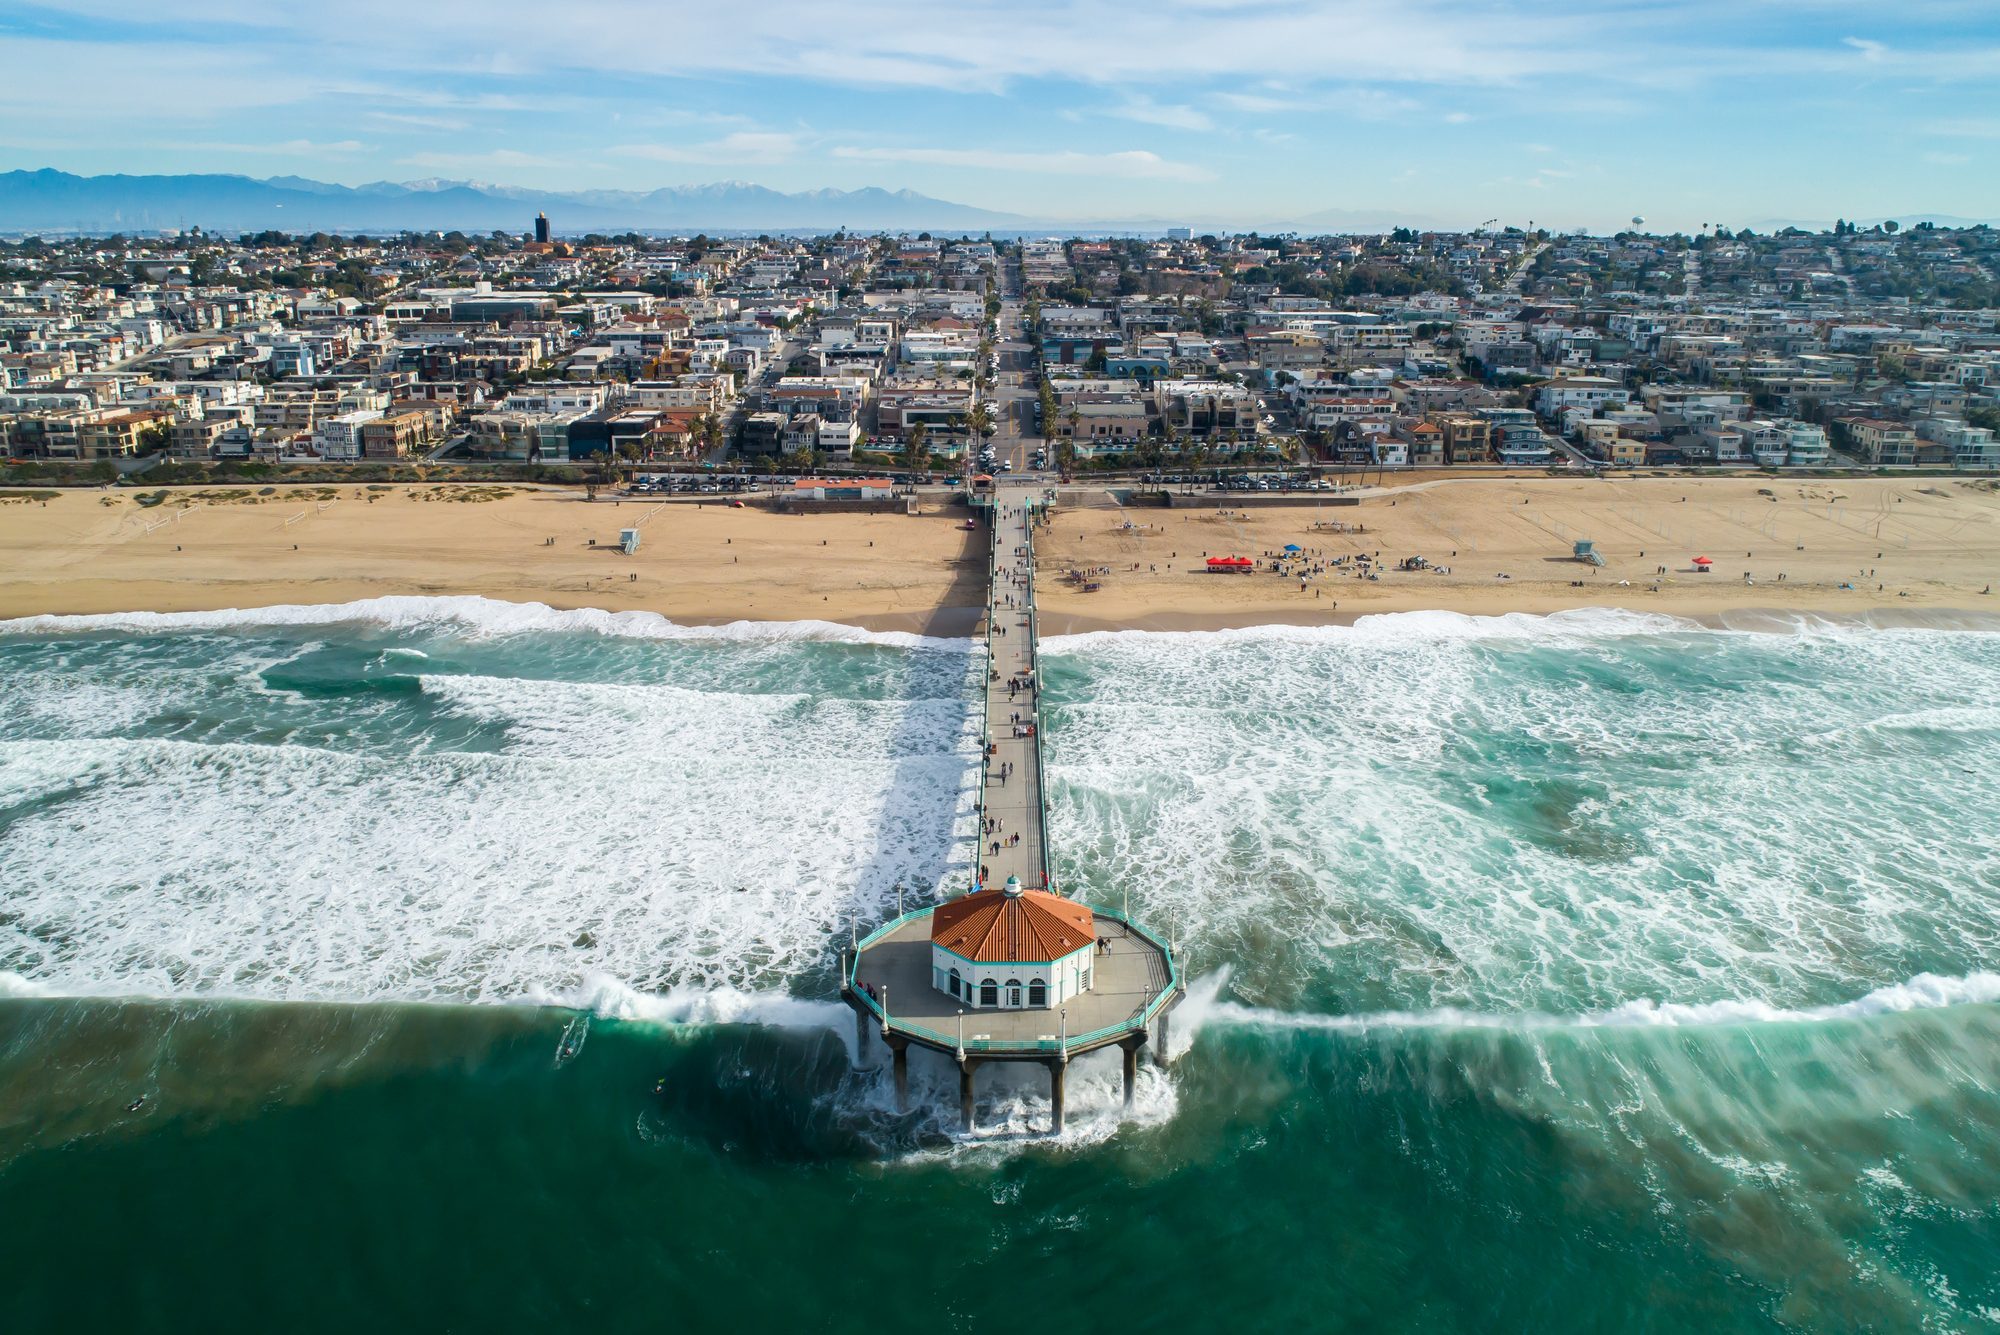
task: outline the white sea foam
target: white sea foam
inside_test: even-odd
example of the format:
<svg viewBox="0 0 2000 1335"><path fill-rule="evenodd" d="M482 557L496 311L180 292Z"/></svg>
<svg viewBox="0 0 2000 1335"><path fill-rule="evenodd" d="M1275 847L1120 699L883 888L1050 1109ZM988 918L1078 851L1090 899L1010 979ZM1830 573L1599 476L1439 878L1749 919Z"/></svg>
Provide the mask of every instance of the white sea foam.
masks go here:
<svg viewBox="0 0 2000 1335"><path fill-rule="evenodd" d="M2000 687L1991 638L1940 632L1751 636L1618 615L1476 620L1443 615L1351 628L1069 638L1047 693L1057 874L1084 896L1174 928L1198 970L1232 963L1242 992L1282 1014L1330 994L1356 1014L1440 1015L1447 999L1496 1017L1645 1012L1647 996L1699 1007L1753 995L1786 1012L1820 997L1869 994L1915 974L1973 977L2000 964L2000 827L2000 739L1985 716ZM667 1016L821 989L846 924L934 894L967 872L975 746L954 660L880 654L861 698L822 687L841 656L808 640L712 657L505 644L475 652L479 675L449 670L520 608L449 598L411 601L408 615L438 632L411 693L332 703L305 692L244 699L271 646L149 634L111 647L14 639L22 672L0 676L0 968L56 990L324 999L555 1000L609 1013ZM209 735L149 721L162 706L239 724ZM162 696L95 712L111 676Z"/></svg>
<svg viewBox="0 0 2000 1335"><path fill-rule="evenodd" d="M647 611L559 610L538 602L515 603L479 596L387 596L336 604L284 604L253 608L171 613L143 612L80 615L47 614L0 621L0 634L34 634L116 632L151 634L368 623L396 629L446 629L484 636L574 632L633 639L704 641L792 641L883 645L892 647L969 649L970 641L891 631L873 631L828 621L738 621L717 625L685 625Z"/></svg>
<svg viewBox="0 0 2000 1335"><path fill-rule="evenodd" d="M1878 1015L2000 1002L2000 974L1981 972L1955 978L1927 974L1874 990L1850 1001L1809 1007L1787 1007L1749 998L1685 1004L1639 999L1599 1012L1570 1015L1543 1013L1488 1013L1456 1008L1341 1015L1278 1011L1219 999L1203 1008L1198 1022L1205 1027L1297 1031L1364 1032L1399 1029L1497 1029L1515 1031L1573 1028L1710 1027L1787 1023L1800 1024L1863 1019Z"/></svg>
<svg viewBox="0 0 2000 1335"><path fill-rule="evenodd" d="M838 1001L802 998L778 991L754 991L725 986L716 988L674 987L663 993L643 992L607 974L591 973L578 986L558 995L531 988L522 999L529 1003L572 1008L611 1018L670 1026L748 1025L796 1029L830 1029L851 1034L854 1012Z"/></svg>
<svg viewBox="0 0 2000 1335"><path fill-rule="evenodd" d="M1192 646L1238 643L1337 646L1404 643L1423 640L1509 640L1527 642L1657 635L1733 636L1753 634L1801 639L1946 634L2000 634L2000 622L1991 614L1938 613L1896 619L1771 612L1738 613L1708 621L1631 608L1581 607L1542 613L1514 612L1484 615L1436 609L1360 615L1351 624L1314 626L1276 623L1212 630L1117 629L1048 637L1042 642L1046 652L1067 655L1083 654L1128 643L1177 642Z"/></svg>
<svg viewBox="0 0 2000 1335"><path fill-rule="evenodd" d="M59 991L11 972L0 971L0 999L20 999L52 997L62 995Z"/></svg>
<svg viewBox="0 0 2000 1335"><path fill-rule="evenodd" d="M1992 637L1943 630L1780 636L1641 624L1628 614L1474 620L1429 613L1370 637L1339 628L1077 638L1060 669L1086 684L1056 693L1049 718L1049 766L1059 866L1088 895L1118 886L1154 922L1177 922L1195 958L1236 962L1252 996L1277 997L1335 989L1355 1010L1428 1009L1437 999L1467 997L1496 1014L1609 1009L1634 996L1768 995L1781 1004L1922 972L1974 972L2000 961L2000 825L1974 814L2000 804L2000 749L1984 715L2000 686Z"/></svg>
<svg viewBox="0 0 2000 1335"><path fill-rule="evenodd" d="M919 1048L910 1054L907 1111L898 1111L886 1051L872 1041L860 1060L873 1063L841 1099L840 1111L854 1121L877 1123L884 1148L909 1142L912 1123L937 1139L902 1156L901 1163L912 1166L941 1160L979 1166L1023 1152L1071 1152L1101 1145L1130 1128L1154 1127L1172 1121L1179 1109L1179 1089L1169 1073L1143 1063L1135 1081L1132 1107L1125 1106L1119 1053L1108 1048L1071 1061L1065 1075L1065 1125L1062 1137L1049 1137L1052 1112L1048 1073L1040 1065L999 1063L980 1068L975 1079L975 1126L969 1134L962 1129L957 1069L951 1058Z"/></svg>
<svg viewBox="0 0 2000 1335"><path fill-rule="evenodd" d="M213 994L284 999L502 1000L571 996L588 976L624 978L635 993L726 987L771 990L827 962L851 915L872 923L903 893L917 903L964 873L969 851L973 746L965 699L860 700L599 683L432 676L421 678L428 699L506 730L501 752L394 754L316 746L80 738L0 742L0 799L14 819L0 836L0 871L9 917L0 921L0 965L62 990L151 995Z"/></svg>
<svg viewBox="0 0 2000 1335"><path fill-rule="evenodd" d="M1476 615L1444 610L1426 610L1362 615L1347 625L1314 626L1274 624L1215 630L1165 630L1131 629L1093 631L1045 638L1043 647L1049 653L1080 654L1128 643L1179 641L1190 645L1273 644L1347 646L1388 641L1512 639L1521 640L1585 636L1652 635L1667 633L1716 633L1699 622L1669 615L1621 608L1577 608L1544 614L1516 613Z"/></svg>

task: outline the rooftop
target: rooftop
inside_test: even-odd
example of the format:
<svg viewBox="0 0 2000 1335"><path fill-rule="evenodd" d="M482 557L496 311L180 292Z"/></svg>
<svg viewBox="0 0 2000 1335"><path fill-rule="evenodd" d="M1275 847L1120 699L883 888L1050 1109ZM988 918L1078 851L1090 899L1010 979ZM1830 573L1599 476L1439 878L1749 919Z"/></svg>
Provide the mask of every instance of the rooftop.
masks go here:
<svg viewBox="0 0 2000 1335"><path fill-rule="evenodd" d="M959 956L977 962L1050 962L1067 956L1095 940L1094 914L1085 906L1041 891L1020 889L1017 882L1010 882L1010 889L989 889L940 905L932 917L932 942Z"/></svg>
<svg viewBox="0 0 2000 1335"><path fill-rule="evenodd" d="M954 1049L962 1009L967 1050L990 1056L1054 1051L1064 1036L1071 1056L1111 1042L1145 1025L1166 993L1177 985L1165 948L1103 910L1094 914L1094 929L1107 948L1094 956L1091 990L1065 1002L1066 1020L1053 1009L965 1009L963 1003L934 987L931 950L933 916L939 910L911 912L865 941L853 965L852 984L856 1004L879 1016L880 1010L866 989L886 990L892 1031L947 1053Z"/></svg>

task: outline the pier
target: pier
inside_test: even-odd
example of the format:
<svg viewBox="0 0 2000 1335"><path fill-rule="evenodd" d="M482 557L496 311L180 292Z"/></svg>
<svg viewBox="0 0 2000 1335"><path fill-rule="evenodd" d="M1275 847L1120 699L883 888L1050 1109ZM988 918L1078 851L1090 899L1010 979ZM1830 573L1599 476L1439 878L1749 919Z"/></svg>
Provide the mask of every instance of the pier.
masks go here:
<svg viewBox="0 0 2000 1335"><path fill-rule="evenodd" d="M1034 558L1035 519L1043 501L1027 488L1005 488L991 497L983 672L984 714L975 875L961 894L902 914L853 941L842 957L842 997L856 1011L864 1037L873 1030L890 1050L899 1108L907 1102L908 1052L912 1045L945 1054L958 1065L962 1125L972 1130L975 1106L974 1075L982 1065L1025 1061L1046 1066L1051 1078L1052 1132L1063 1130L1066 1066L1075 1057L1115 1045L1123 1051L1124 1098L1130 1106L1139 1053L1150 1044L1158 1060L1166 1051L1168 1014L1185 993L1169 944L1132 922L1127 914L1070 900L1051 872L1047 841Z"/></svg>

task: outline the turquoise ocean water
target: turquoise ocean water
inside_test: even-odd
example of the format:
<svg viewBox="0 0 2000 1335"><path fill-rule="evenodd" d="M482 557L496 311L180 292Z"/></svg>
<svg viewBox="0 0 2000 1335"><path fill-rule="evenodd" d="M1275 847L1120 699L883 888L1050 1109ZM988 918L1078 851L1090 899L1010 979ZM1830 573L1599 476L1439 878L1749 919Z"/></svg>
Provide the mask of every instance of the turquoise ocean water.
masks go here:
<svg viewBox="0 0 2000 1335"><path fill-rule="evenodd" d="M0 1330L1003 1330L1029 1319L1112 1330L1554 1331L1977 1330L2000 1328L2000 635L1972 630L1805 627L1751 634L1625 614L1371 617L1354 628L1070 637L1047 645L1053 851L1068 885L1175 930L1194 981L1168 1069L1143 1071L1136 1113L1122 1115L1113 1058L1072 1073L1069 1134L1051 1143L1040 1081L983 1072L979 1133L957 1135L953 1073L918 1061L908 1114L833 996L834 953L848 935L965 874L975 756L969 645L811 625L715 628L461 600L388 600L349 608L17 624L0 631Z"/></svg>

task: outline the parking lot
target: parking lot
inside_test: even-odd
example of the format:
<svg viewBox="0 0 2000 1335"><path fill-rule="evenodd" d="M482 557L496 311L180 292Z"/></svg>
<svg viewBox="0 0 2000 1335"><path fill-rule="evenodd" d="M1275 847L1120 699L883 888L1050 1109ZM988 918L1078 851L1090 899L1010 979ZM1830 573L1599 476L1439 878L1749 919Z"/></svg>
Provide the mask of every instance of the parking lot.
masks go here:
<svg viewBox="0 0 2000 1335"><path fill-rule="evenodd" d="M1202 486L1214 491L1244 493L1320 493L1344 490L1339 484L1301 472L1234 473L1213 471L1166 471L1145 474L1140 480L1148 484Z"/></svg>
<svg viewBox="0 0 2000 1335"><path fill-rule="evenodd" d="M761 479L735 475L706 477L693 475L639 475L626 491L628 495L732 494L755 490L773 479Z"/></svg>

